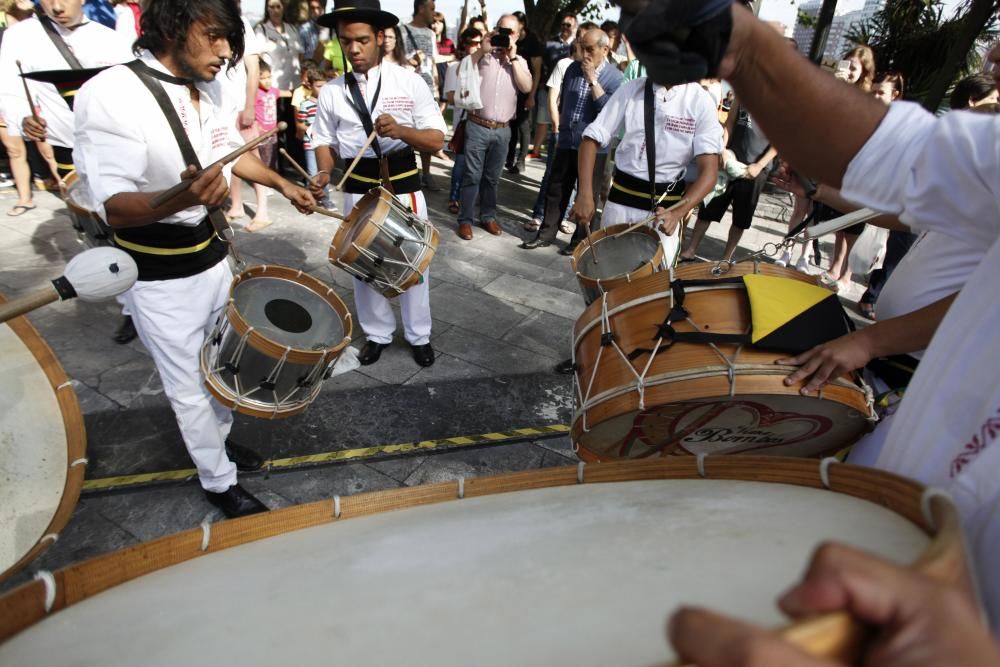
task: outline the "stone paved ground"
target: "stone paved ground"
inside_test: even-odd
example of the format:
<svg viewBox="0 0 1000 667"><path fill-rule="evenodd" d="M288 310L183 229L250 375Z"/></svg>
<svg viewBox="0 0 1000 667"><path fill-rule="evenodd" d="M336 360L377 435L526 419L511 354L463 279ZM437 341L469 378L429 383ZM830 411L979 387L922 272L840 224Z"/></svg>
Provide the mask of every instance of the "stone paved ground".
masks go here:
<svg viewBox="0 0 1000 667"><path fill-rule="evenodd" d="M422 369L413 362L401 334L379 363L327 381L315 404L299 417L272 422L237 415L233 436L273 458L565 424L571 420L571 380L550 370L569 353L570 328L584 306L568 261L554 247L528 252L516 247L527 234L520 227L537 194L543 163L535 162L519 177L504 176L500 191L501 238L477 230L471 243L459 240L444 191L428 194L428 203L442 239L430 275L435 365ZM120 347L109 339L119 320L118 305L67 301L36 310L29 317L55 351L77 390L88 433L88 479L189 468L190 464L150 357L138 341ZM551 431L491 445L364 459L278 473L243 476L243 483L271 508L366 491L571 463L575 461L567 435ZM31 567L52 569L111 550L221 518L204 499L195 480L121 491L85 492L60 540ZM0 291L13 296L61 274L64 263L81 250L61 200L40 192L36 210L16 219L0 215ZM302 269L330 284L353 310L350 278L327 262L327 251L336 227L331 218L300 216L277 197L271 200L274 224L258 234L240 233L239 246L249 264L273 263ZM740 253L757 249L783 232L790 203L787 196L765 195L754 229L744 236ZM707 257L719 256L728 224L714 225L700 252ZM435 177L442 188L447 185L448 164L435 162ZM14 203L13 192L0 193L0 211ZM863 288L856 284L847 296L856 300ZM30 576L24 573L7 583L8 587ZM363 344L362 332L355 331L355 346Z"/></svg>

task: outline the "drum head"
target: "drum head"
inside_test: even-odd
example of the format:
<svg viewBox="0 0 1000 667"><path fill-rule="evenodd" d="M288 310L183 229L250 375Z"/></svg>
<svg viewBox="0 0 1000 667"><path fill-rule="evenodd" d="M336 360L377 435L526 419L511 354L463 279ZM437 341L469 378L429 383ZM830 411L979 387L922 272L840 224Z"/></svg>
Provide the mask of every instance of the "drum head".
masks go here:
<svg viewBox="0 0 1000 667"><path fill-rule="evenodd" d="M357 202L346 220L342 222L332 242L329 256L330 262L343 261L349 263L354 261L357 256L355 245L361 248L367 248L378 233L378 228L368 223L385 218L388 202L391 197L388 193L380 188L376 188L366 194Z"/></svg>
<svg viewBox="0 0 1000 667"><path fill-rule="evenodd" d="M0 324L0 365L4 380L0 385L0 581L12 574L36 557L49 545L68 520L78 499L84 472L85 438L82 418L74 391L50 349L25 318L16 318L5 324Z"/></svg>
<svg viewBox="0 0 1000 667"><path fill-rule="evenodd" d="M591 461L687 454L762 454L782 456L818 456L835 451L857 439L870 425L865 414L843 403L802 395L759 394L673 402L620 415L602 422L584 432L580 419L574 425L574 436L581 458Z"/></svg>
<svg viewBox="0 0 1000 667"><path fill-rule="evenodd" d="M582 252L576 260L576 271L585 277L597 280L604 280L633 273L650 262L656 254L660 244L655 232L651 234L640 229L621 236L608 235L601 238L595 238L596 256L590 246L581 244Z"/></svg>
<svg viewBox="0 0 1000 667"><path fill-rule="evenodd" d="M341 343L345 335L344 325L341 317L325 298L307 286L289 278L266 276L252 276L235 282L232 292L232 298L236 309L247 324L262 335L280 345L302 350L323 350L332 348Z"/></svg>

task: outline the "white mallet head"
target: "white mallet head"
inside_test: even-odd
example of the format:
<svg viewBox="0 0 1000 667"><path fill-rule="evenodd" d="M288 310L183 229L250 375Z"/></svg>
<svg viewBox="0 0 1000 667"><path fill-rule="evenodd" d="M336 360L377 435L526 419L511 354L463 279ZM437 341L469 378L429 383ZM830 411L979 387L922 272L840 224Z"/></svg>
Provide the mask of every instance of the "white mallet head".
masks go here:
<svg viewBox="0 0 1000 667"><path fill-rule="evenodd" d="M115 297L131 288L138 278L137 265L130 255L120 249L109 247L100 247L88 250L74 257L66 266L64 275L52 281L62 300L77 297L84 301L93 302Z"/></svg>

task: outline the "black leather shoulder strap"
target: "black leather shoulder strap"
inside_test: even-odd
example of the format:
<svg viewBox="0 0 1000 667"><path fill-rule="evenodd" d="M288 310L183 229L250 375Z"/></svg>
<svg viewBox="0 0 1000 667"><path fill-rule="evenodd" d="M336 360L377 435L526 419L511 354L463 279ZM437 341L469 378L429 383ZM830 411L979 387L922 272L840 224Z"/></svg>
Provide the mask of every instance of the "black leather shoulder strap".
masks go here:
<svg viewBox="0 0 1000 667"><path fill-rule="evenodd" d="M652 79L647 77L644 90L644 125L648 178L650 187L651 201L656 201L657 197L656 188L656 157L654 124L655 120L655 97Z"/></svg>
<svg viewBox="0 0 1000 667"><path fill-rule="evenodd" d="M150 73L154 71L138 59L125 64L149 90L160 107L173 133L186 165L194 165L199 169L203 168L178 115L166 92L155 76Z"/></svg>
<svg viewBox="0 0 1000 667"><path fill-rule="evenodd" d="M40 6L36 6L36 15L37 19L41 24L45 32L70 67L75 70L83 69L82 65L72 52L56 28L52 23L50 18L46 15Z"/></svg>
<svg viewBox="0 0 1000 667"><path fill-rule="evenodd" d="M380 72L379 81L372 103L371 109L367 106L362 95L358 84L353 72L349 72L345 74L347 87L353 102L349 101L360 119L366 133L366 139L374 130L373 120L371 115L371 111L377 103L380 93L382 81L382 77ZM372 148L375 153L377 158L382 158L382 153L377 138L372 144Z"/></svg>

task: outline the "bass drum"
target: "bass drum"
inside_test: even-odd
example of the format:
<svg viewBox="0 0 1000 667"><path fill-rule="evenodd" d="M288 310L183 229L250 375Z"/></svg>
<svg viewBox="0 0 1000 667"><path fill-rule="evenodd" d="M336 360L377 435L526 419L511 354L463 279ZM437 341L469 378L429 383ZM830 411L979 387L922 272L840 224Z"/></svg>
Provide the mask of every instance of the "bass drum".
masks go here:
<svg viewBox="0 0 1000 667"><path fill-rule="evenodd" d="M84 478L86 440L83 420L74 389L51 349L25 317L18 317L0 325L0 366L4 379L0 386L0 582L20 570L56 541L59 533L68 522L79 497ZM0 295L0 303L7 301Z"/></svg>
<svg viewBox="0 0 1000 667"><path fill-rule="evenodd" d="M817 456L842 450L870 428L874 419L869 393L854 373L842 375L816 395L802 396L799 386L787 386L782 382L794 368L773 363L784 354L747 345L666 342L660 328L674 304L672 279L715 282L708 262L654 274L613 290L587 308L574 326L575 396L576 406L571 435L580 458L587 461L683 454L723 454L754 453L787 456ZM746 334L752 329L747 292L738 285L721 282L688 290L683 305L690 316L672 323L678 333ZM752 272L806 282L814 280L796 270L741 262L725 275L726 279Z"/></svg>
<svg viewBox="0 0 1000 667"><path fill-rule="evenodd" d="M967 584L963 549L954 508L915 483L884 472L842 464L770 457L675 458L556 468L336 498L194 529L89 560L0 596L0 665L174 667L179 664L268 666L276 664L350 666L418 665L496 667L550 665L649 667L671 659L663 627L680 603L707 606L769 627L786 624L773 600L799 578L817 545L834 537L953 584ZM844 657L862 632L843 614L805 620L788 631L789 638L825 655Z"/></svg>

